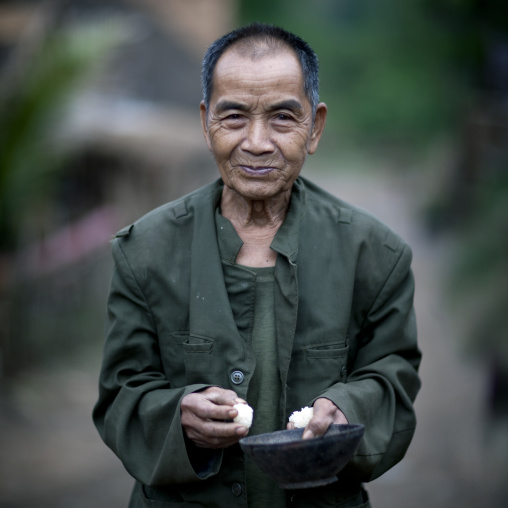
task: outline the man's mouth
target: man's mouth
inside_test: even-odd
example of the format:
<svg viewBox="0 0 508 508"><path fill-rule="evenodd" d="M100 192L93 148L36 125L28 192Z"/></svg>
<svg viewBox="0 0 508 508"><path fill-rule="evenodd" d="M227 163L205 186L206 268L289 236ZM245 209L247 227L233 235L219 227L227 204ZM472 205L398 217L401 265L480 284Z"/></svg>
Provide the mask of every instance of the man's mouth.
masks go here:
<svg viewBox="0 0 508 508"><path fill-rule="evenodd" d="M240 168L249 175L260 176L267 174L273 171L274 171L275 168L270 166L258 166L244 165L240 165Z"/></svg>

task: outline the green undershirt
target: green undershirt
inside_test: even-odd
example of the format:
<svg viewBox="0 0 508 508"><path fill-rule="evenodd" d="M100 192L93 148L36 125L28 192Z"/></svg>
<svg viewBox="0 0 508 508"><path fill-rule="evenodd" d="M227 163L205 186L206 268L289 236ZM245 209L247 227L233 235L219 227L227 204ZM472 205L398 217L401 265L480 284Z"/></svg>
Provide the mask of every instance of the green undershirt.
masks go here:
<svg viewBox="0 0 508 508"><path fill-rule="evenodd" d="M235 268L245 269L256 274L254 286L254 312L250 345L256 359L256 368L249 385L247 401L254 409L254 419L249 435L255 435L280 430L279 417L280 383L277 358L277 346L275 324L274 295L274 267L261 268L243 267L235 266L232 270L228 270L230 276L236 272ZM258 469L256 465L246 457L246 475L248 504L249 508L276 508L285 506L285 494L272 479Z"/></svg>

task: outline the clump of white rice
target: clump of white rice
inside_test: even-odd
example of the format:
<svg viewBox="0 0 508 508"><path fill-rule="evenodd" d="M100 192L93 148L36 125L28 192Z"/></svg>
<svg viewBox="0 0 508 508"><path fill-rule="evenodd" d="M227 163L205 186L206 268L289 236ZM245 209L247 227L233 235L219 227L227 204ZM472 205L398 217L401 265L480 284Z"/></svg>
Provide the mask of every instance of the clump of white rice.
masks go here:
<svg viewBox="0 0 508 508"><path fill-rule="evenodd" d="M313 408L307 406L298 411L293 412L289 418L289 422L292 422L296 428L305 428L313 416Z"/></svg>
<svg viewBox="0 0 508 508"><path fill-rule="evenodd" d="M242 425L246 427L246 428L250 428L252 424L253 416L253 408L247 404L243 403L239 403L232 406L238 411L238 415L234 418L234 422Z"/></svg>

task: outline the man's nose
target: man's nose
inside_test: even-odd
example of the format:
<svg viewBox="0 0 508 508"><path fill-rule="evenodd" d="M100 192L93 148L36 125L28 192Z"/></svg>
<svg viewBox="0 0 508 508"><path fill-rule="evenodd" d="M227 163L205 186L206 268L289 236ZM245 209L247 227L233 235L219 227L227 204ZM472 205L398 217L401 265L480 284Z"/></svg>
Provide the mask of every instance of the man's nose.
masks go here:
<svg viewBox="0 0 508 508"><path fill-rule="evenodd" d="M247 128L245 137L242 142L241 148L246 151L256 155L272 152L274 151L274 145L271 139L269 126L262 119L254 119L249 121Z"/></svg>

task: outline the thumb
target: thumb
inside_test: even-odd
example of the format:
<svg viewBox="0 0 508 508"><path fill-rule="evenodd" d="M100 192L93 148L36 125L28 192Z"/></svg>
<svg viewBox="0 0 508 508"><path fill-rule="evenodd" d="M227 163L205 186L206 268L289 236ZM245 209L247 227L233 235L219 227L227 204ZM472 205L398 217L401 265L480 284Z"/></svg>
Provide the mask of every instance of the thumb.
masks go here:
<svg viewBox="0 0 508 508"><path fill-rule="evenodd" d="M315 436L312 430L308 427L304 430L302 437L302 439L311 439L315 437Z"/></svg>

